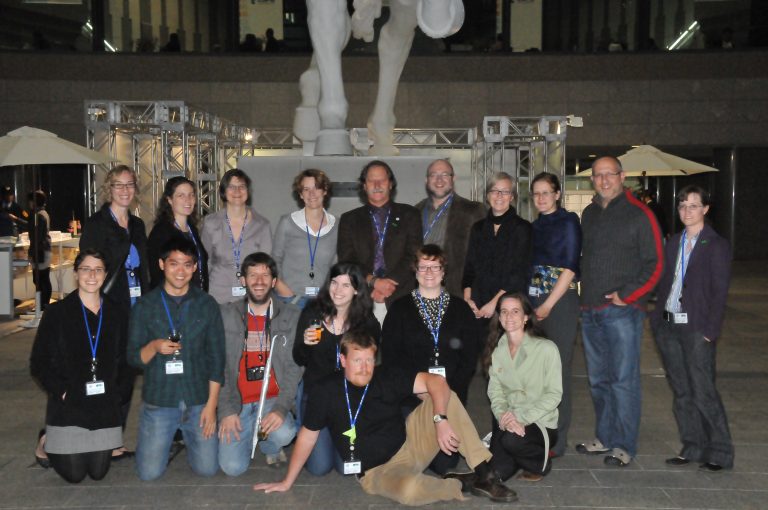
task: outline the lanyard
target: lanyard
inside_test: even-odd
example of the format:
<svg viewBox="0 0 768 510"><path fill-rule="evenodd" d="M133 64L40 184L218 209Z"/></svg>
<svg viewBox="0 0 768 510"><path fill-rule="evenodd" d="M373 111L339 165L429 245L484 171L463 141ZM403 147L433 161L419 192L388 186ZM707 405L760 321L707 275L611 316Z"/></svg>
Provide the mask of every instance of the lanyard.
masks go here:
<svg viewBox="0 0 768 510"><path fill-rule="evenodd" d="M336 353L336 370L340 370L340 345L338 340L335 347ZM331 329L334 336L336 336L336 332L335 325L333 317L331 317Z"/></svg>
<svg viewBox="0 0 768 510"><path fill-rule="evenodd" d="M381 250L383 255L383 247L387 232L389 223L389 220L391 212L391 207L387 212L384 222L383 231L380 227L376 215L373 210L369 210L377 235L377 252Z"/></svg>
<svg viewBox="0 0 768 510"><path fill-rule="evenodd" d="M348 391L348 384L346 378L344 378L344 384L346 401L348 409L349 418L350 424L350 431L352 431L350 436L350 446L354 444L356 437L355 429L355 425L365 397L370 383L366 385L356 411L354 418L352 415L351 408Z"/></svg>
<svg viewBox="0 0 768 510"><path fill-rule="evenodd" d="M428 215L428 211L429 207L425 206L422 220L424 233L423 234L423 241L425 241L431 232L434 226L445 211L450 205L455 195L451 194L450 196L439 209L437 213L430 224L427 226Z"/></svg>
<svg viewBox="0 0 768 510"><path fill-rule="evenodd" d="M228 228L229 236L232 244L233 260L236 274L238 278L241 276L240 269L240 263L241 247L244 233L247 221L248 212L246 211L245 217L237 243L236 245L228 214L225 209L225 217Z"/></svg>
<svg viewBox="0 0 768 510"><path fill-rule="evenodd" d="M103 315L103 297L100 300L100 305L98 317L98 325L95 337L92 335L86 312L86 308L81 299L81 305L85 326L92 355L91 366L91 371L95 381L96 359L96 354L100 338Z"/></svg>
<svg viewBox="0 0 768 510"><path fill-rule="evenodd" d="M177 330L173 322L167 303L165 296L165 291L161 290L160 294L164 308L166 313L173 337L177 337L180 332L181 327L183 323L183 306L179 313L179 329Z"/></svg>
<svg viewBox="0 0 768 510"><path fill-rule="evenodd" d="M314 279L314 262L320 237L324 222L325 218L325 211L321 219L320 227L318 230L317 235L315 241L314 249L313 249L310 235L308 222L306 218L306 209L305 211L305 220L306 224L305 226L307 237L310 260L310 271L309 275L311 279Z"/></svg>
<svg viewBox="0 0 768 510"><path fill-rule="evenodd" d="M255 331L259 340L259 348L257 356L259 362L264 363L264 355L263 353L267 351L269 344L266 340L270 334L270 318L272 305L271 302L265 315L264 329L261 335L260 335ZM244 344L243 348L244 352L244 359L245 367L249 369L248 358L248 350L247 346L248 334L248 321L246 318L246 323ZM247 304L248 314L254 318L254 323L257 316L252 310L249 303Z"/></svg>
<svg viewBox="0 0 768 510"><path fill-rule="evenodd" d="M683 231L682 241L681 244L680 269L681 281L684 281L685 273L686 269L685 260L686 233L687 231ZM692 242L696 242L698 238L698 233L692 240Z"/></svg>
<svg viewBox="0 0 768 510"><path fill-rule="evenodd" d="M129 286L134 286L136 283L134 270L139 264L135 266L133 265L134 259L138 259L138 252L132 242L129 249L129 253L124 263L125 268L129 273ZM122 228L119 223L118 219L110 207L108 209L112 218L118 226L118 227ZM129 236L129 243L130 241L130 228L126 227L125 229Z"/></svg>
<svg viewBox="0 0 768 510"><path fill-rule="evenodd" d="M202 254L200 250L198 242L192 230L191 226L187 225L189 236L193 242L197 253L197 257L198 261L197 264L200 283L201 289L203 286L203 275L202 266L203 262L202 258ZM181 228L178 222L174 221L175 227L184 234L185 233Z"/></svg>
<svg viewBox="0 0 768 510"><path fill-rule="evenodd" d="M427 322L427 326L433 338L434 344L434 349L435 353L438 353L438 342L442 319L442 313L445 293L441 288L440 296L438 317L434 326L423 299L418 289L416 289L415 294L418 300L426 321Z"/></svg>

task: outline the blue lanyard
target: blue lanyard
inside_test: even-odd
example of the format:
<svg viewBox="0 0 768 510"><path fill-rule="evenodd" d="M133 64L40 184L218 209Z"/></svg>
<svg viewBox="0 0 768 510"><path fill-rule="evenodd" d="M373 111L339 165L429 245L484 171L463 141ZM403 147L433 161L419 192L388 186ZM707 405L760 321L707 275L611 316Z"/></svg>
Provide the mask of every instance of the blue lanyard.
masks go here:
<svg viewBox="0 0 768 510"><path fill-rule="evenodd" d="M438 346L439 332L441 327L442 313L438 313L437 322L434 326L418 288L415 293L427 323L427 326L433 338L434 344L434 349L437 354L438 350ZM439 310L442 311L444 303L444 292L441 288L439 306Z"/></svg>
<svg viewBox="0 0 768 510"><path fill-rule="evenodd" d="M451 194L449 198L446 201L440 208L430 224L428 226L427 224L429 205L425 206L422 220L424 233L423 234L423 241L425 241L431 232L434 226L444 212L450 205L455 195Z"/></svg>
<svg viewBox="0 0 768 510"><path fill-rule="evenodd" d="M245 219L242 226L238 242L235 244L234 236L232 231L230 221L227 213L225 209L225 217L231 242L232 244L233 257L236 275L239 277L240 275L240 264L241 246L246 225L248 213L246 209Z"/></svg>
<svg viewBox="0 0 768 510"><path fill-rule="evenodd" d="M92 356L92 369L95 377L95 366L96 354L101 334L103 314L103 297L100 300L100 307L98 315L98 324L96 336L94 338L92 335L89 323L87 317L86 308L81 299L81 306L85 325Z"/></svg>
<svg viewBox="0 0 768 510"><path fill-rule="evenodd" d="M259 352L264 352L269 348L269 344L266 340L269 334L270 320L270 313L272 306L271 302L270 305L267 309L265 316L264 330L260 336L257 331L254 331L259 339ZM249 302L247 305L248 314L254 318L254 323L257 316L252 310ZM246 341L248 334L248 325L246 322ZM245 350L246 362L247 367L247 347Z"/></svg>
<svg viewBox="0 0 768 510"><path fill-rule="evenodd" d="M160 293L163 305L166 313L173 337L177 337L177 335L180 331L181 327L183 323L183 306L179 313L179 329L176 329L171 316L167 303L165 296L165 291L161 289Z"/></svg>
<svg viewBox="0 0 768 510"><path fill-rule="evenodd" d="M685 254L686 236L686 232L684 229L683 233L681 245L680 270L681 277L681 281L684 281L685 273L686 269L685 260ZM694 243L698 238L698 235L693 238Z"/></svg>
<svg viewBox="0 0 768 510"><path fill-rule="evenodd" d="M354 417L352 416L350 403L348 391L348 384L346 378L344 378L344 384L346 401L348 409L349 418L350 424L350 428L354 429L360 411L370 383L366 385L356 411Z"/></svg>
<svg viewBox="0 0 768 510"><path fill-rule="evenodd" d="M310 278L314 278L314 262L320 237L321 237L321 232L325 218L325 212L323 212L323 216L321 219L320 227L317 233L314 249L313 249L310 235L308 222L306 219L306 210L305 212L305 220L306 224L305 226L307 237L309 251L310 261Z"/></svg>
<svg viewBox="0 0 768 510"><path fill-rule="evenodd" d="M129 273L129 286L134 286L136 282L133 273L136 266L133 265L133 259L138 257L138 252L132 242L131 247L124 263L125 268ZM108 207L111 216L120 229L121 227L119 223L118 219L110 207ZM128 226L125 229L129 236L129 242L130 240L130 230Z"/></svg>
<svg viewBox="0 0 768 510"><path fill-rule="evenodd" d="M203 262L202 258L202 254L200 250L199 245L192 230L191 226L187 225L189 236L194 243L197 254L197 258L198 260L197 265L200 283L201 289L203 286L203 275L202 266ZM184 234L179 224L175 220L174 223L175 227Z"/></svg>
<svg viewBox="0 0 768 510"><path fill-rule="evenodd" d="M336 370L340 370L340 345L338 340L335 347L336 353ZM333 319L331 316L331 329L334 336L336 336L335 324Z"/></svg>
<svg viewBox="0 0 768 510"><path fill-rule="evenodd" d="M377 253L380 249L382 251L388 228L389 220L391 212L391 207L387 212L384 222L383 231L380 227L377 219L375 214L373 210L369 210L377 235Z"/></svg>

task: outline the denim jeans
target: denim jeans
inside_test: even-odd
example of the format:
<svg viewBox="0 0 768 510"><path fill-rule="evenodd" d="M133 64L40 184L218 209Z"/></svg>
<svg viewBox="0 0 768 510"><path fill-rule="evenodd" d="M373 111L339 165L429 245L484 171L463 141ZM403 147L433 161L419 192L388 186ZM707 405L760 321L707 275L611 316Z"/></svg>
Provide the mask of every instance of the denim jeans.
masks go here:
<svg viewBox="0 0 768 510"><path fill-rule="evenodd" d="M232 437L229 443L225 440L220 440L218 454L219 464L223 472L230 476L239 476L246 471L250 463L254 428L258 412L258 402L243 405L239 416L241 427L240 437L239 441ZM281 448L290 444L297 432L295 421L291 413L287 413L282 424L277 430L270 433L267 439L258 443L260 451L265 455L277 455ZM262 417L266 416L271 410L276 400L272 398L265 401Z"/></svg>
<svg viewBox="0 0 768 510"><path fill-rule="evenodd" d="M317 476L323 476L335 468L338 473L343 474L343 460L335 448L328 428L327 427L320 430L317 441L304 467L311 474ZM307 394L305 393L302 400L301 413L303 418L306 408L307 398Z"/></svg>
<svg viewBox="0 0 768 510"><path fill-rule="evenodd" d="M167 468L170 448L177 428L182 431L186 449L188 462L192 470L198 475L208 477L215 475L218 469L218 439L215 433L206 440L203 436L203 429L198 425L204 405L187 406L181 401L178 407L161 407L143 403L140 417L138 439L136 451L136 471L141 480L148 481L160 478Z"/></svg>
<svg viewBox="0 0 768 510"><path fill-rule="evenodd" d="M656 342L666 371L666 376L673 393L673 409L682 444L680 456L695 462L712 463L728 468L733 467L734 451L725 409L715 383L716 367L716 343L705 340L702 334L689 329L687 325L677 325L662 321L655 333Z"/></svg>
<svg viewBox="0 0 768 510"><path fill-rule="evenodd" d="M596 416L596 436L607 448L622 448L632 457L636 456L641 409L640 356L643 323L645 312L632 306L619 306L611 305L606 308L582 310L582 333L590 387Z"/></svg>

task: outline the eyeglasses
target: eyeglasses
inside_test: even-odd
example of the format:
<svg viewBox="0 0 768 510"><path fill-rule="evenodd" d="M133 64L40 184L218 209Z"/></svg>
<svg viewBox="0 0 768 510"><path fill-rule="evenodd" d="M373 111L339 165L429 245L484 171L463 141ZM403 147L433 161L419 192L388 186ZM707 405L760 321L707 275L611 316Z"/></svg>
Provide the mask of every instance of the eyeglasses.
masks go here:
<svg viewBox="0 0 768 510"><path fill-rule="evenodd" d="M679 204L677 208L679 212L689 211L693 212L697 212L700 209L704 207L703 205L699 204Z"/></svg>
<svg viewBox="0 0 768 510"><path fill-rule="evenodd" d="M623 172L620 171L618 172L606 172L598 174L593 173L592 177L594 180L605 179L610 179L614 178L618 176Z"/></svg>
<svg viewBox="0 0 768 510"><path fill-rule="evenodd" d="M443 267L442 265L438 265L434 266L417 266L416 270L420 273L425 273L429 272L432 273L436 273L442 271Z"/></svg>
<svg viewBox="0 0 768 510"><path fill-rule="evenodd" d="M127 189L132 190L136 188L136 183L134 182L122 183L124 182L115 182L111 184L111 188L118 190L123 190Z"/></svg>
<svg viewBox="0 0 768 510"><path fill-rule="evenodd" d="M513 195L511 190L506 190L492 189L489 191L489 195L493 195L505 197Z"/></svg>
<svg viewBox="0 0 768 510"><path fill-rule="evenodd" d="M532 193L533 197L536 198L547 198L556 194L556 192L544 191L546 192L536 192Z"/></svg>
<svg viewBox="0 0 768 510"><path fill-rule="evenodd" d="M242 184L240 185L230 184L225 188L229 191L243 191L247 190L247 186Z"/></svg>
<svg viewBox="0 0 768 510"><path fill-rule="evenodd" d="M452 177L455 175L452 173L445 172L443 173L430 173L428 176L429 179L435 179L435 180L439 178L442 179L447 179Z"/></svg>
<svg viewBox="0 0 768 510"><path fill-rule="evenodd" d="M102 275L106 272L104 267L97 267L93 268L85 266L82 266L77 269L78 272L85 275L90 274Z"/></svg>

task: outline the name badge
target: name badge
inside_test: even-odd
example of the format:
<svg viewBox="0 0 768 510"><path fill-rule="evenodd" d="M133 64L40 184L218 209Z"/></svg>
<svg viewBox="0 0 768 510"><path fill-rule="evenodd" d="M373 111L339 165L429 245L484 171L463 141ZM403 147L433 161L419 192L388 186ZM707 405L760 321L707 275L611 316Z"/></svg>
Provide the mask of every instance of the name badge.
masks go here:
<svg viewBox="0 0 768 510"><path fill-rule="evenodd" d="M183 361L177 360L166 361L165 368L165 373L169 375L178 374L183 374Z"/></svg>
<svg viewBox="0 0 768 510"><path fill-rule="evenodd" d="M95 381L91 381L86 383L85 388L87 396L99 395L105 393L105 383L99 379Z"/></svg>
<svg viewBox="0 0 768 510"><path fill-rule="evenodd" d="M246 295L246 291L245 287L239 286L233 286L232 289L232 296L235 297L241 297Z"/></svg>
<svg viewBox="0 0 768 510"><path fill-rule="evenodd" d="M530 285L528 292L529 296L533 297L537 297L539 294L539 290L537 287L531 286Z"/></svg>
<svg viewBox="0 0 768 510"><path fill-rule="evenodd" d="M427 371L431 374L433 374L441 376L445 378L446 376L446 370L444 366L438 366L430 366Z"/></svg>
<svg viewBox="0 0 768 510"><path fill-rule="evenodd" d="M343 475L356 475L361 473L361 461L345 461L343 464Z"/></svg>
<svg viewBox="0 0 768 510"><path fill-rule="evenodd" d="M141 297L141 287L139 286L133 286L129 288L129 293L131 298L136 298Z"/></svg>
<svg viewBox="0 0 768 510"><path fill-rule="evenodd" d="M311 287L305 287L305 295L310 296L316 296L319 292L320 287L309 286Z"/></svg>
<svg viewBox="0 0 768 510"><path fill-rule="evenodd" d="M673 319L675 324L688 324L688 320L687 313L674 313Z"/></svg>

